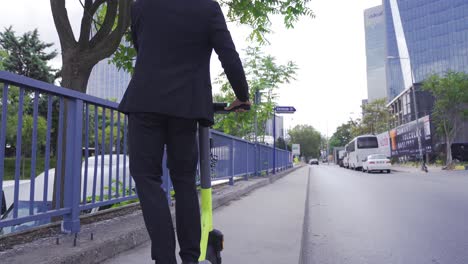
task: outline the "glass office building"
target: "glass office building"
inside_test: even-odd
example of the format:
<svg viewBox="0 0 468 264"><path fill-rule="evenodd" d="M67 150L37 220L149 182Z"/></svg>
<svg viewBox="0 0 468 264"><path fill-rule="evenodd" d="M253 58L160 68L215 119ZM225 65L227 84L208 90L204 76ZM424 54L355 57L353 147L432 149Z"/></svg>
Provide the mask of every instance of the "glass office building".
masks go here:
<svg viewBox="0 0 468 264"><path fill-rule="evenodd" d="M108 100L120 102L131 79L131 75L123 70L119 70L114 64L110 63L112 57L101 60L95 65L91 72L87 87L87 94L91 95ZM126 46L131 45L123 37L120 43ZM97 33L94 25L91 29L91 37Z"/></svg>
<svg viewBox="0 0 468 264"><path fill-rule="evenodd" d="M383 0L386 28L386 55L387 91L390 102L400 96L415 83L420 83L433 73L442 74L448 70L468 72L468 0Z"/></svg>
<svg viewBox="0 0 468 264"><path fill-rule="evenodd" d="M127 87L131 79L131 75L123 70L119 70L114 64L109 64L109 59L107 58L95 65L91 73L88 83L87 90L87 94L88 94L108 100L115 100L118 102L120 102Z"/></svg>
<svg viewBox="0 0 468 264"><path fill-rule="evenodd" d="M368 102L387 97L385 63L385 23L383 6L382 5L364 10L365 36L366 56L367 70L367 80Z"/></svg>
<svg viewBox="0 0 468 264"><path fill-rule="evenodd" d="M424 80L432 74L443 74L450 70L460 72L468 72L468 0L383 0L385 21L386 55L385 53L387 90L389 106L395 118L394 127L402 127L406 126L416 119L415 106L417 106L418 118L425 118L432 113L434 99L429 93L422 91L421 86ZM468 122L463 123L452 147L452 155L455 148L468 147ZM436 138L432 141L435 146L443 144L445 140Z"/></svg>

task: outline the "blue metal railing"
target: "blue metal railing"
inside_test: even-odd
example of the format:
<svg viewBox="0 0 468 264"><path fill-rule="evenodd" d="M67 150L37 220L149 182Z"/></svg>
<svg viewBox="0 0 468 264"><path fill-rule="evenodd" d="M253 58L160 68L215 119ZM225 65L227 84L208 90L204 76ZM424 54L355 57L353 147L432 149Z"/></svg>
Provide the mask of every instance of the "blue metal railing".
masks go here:
<svg viewBox="0 0 468 264"><path fill-rule="evenodd" d="M51 222L53 217L61 217L63 232L80 232L80 214L87 213L105 208L121 202L137 199L134 181L130 178L127 139L127 117L117 111L118 104L71 90L10 73L0 71L1 106L0 137L0 187L5 196L0 195L0 206L4 198L8 209L0 220L0 235ZM212 170L212 179L217 180L228 180L233 185L236 178L242 177L247 180L252 175L269 174L272 170L273 148L265 145L257 144L224 134L217 131L212 131L213 143L213 156L216 163ZM292 157L289 151L277 150L276 160L277 170L283 170L292 166ZM167 169L164 165L163 187L167 190L172 189Z"/></svg>

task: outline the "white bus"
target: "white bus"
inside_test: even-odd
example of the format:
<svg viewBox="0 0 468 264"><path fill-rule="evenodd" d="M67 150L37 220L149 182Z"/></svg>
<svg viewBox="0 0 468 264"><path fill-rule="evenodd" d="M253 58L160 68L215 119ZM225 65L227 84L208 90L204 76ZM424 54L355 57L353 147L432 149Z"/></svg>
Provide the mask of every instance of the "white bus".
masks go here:
<svg viewBox="0 0 468 264"><path fill-rule="evenodd" d="M356 170L362 169L362 162L368 155L377 154L379 153L379 146L377 136L373 135L363 135L355 138L346 146L346 150L348 154L348 164L349 168Z"/></svg>
<svg viewBox="0 0 468 264"><path fill-rule="evenodd" d="M346 144L345 147L345 151L343 159L343 167L345 168L349 168L349 155L348 148L349 144Z"/></svg>

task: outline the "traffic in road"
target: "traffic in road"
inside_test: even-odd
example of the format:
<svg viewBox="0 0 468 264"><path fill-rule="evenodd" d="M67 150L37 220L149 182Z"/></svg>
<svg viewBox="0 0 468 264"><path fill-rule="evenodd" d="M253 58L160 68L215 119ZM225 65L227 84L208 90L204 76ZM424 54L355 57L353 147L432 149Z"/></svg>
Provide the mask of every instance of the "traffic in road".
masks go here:
<svg viewBox="0 0 468 264"><path fill-rule="evenodd" d="M309 166L306 209L305 223L303 233L301 263L347 263L351 264L374 263L440 263L461 264L468 263L468 226L465 221L468 217L468 174L464 171L450 171L434 170L427 173L417 171L407 172L397 171L390 174L384 173L367 174L360 171L349 170L335 166L319 165L321 166Z"/></svg>
<svg viewBox="0 0 468 264"><path fill-rule="evenodd" d="M333 164L320 163L320 165L308 165L263 188L259 189L214 211L214 226L225 233L225 248L222 254L224 263L254 263L351 264L379 263L390 264L444 264L468 264L468 226L465 221L468 217L468 174L464 171L452 171L432 170L428 173L416 171L395 169L392 173L374 173L370 174L342 168ZM122 254L105 263L128 263L133 260L143 264L148 260L149 243L137 249Z"/></svg>

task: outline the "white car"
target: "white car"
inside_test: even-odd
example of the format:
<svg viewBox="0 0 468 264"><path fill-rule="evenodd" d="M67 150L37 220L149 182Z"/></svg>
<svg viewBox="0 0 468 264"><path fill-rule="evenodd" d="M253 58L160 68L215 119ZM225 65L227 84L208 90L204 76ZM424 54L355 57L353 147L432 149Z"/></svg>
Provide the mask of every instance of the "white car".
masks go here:
<svg viewBox="0 0 468 264"><path fill-rule="evenodd" d="M381 154L374 154L366 157L362 164L362 171L365 172L372 173L370 172L375 171L386 172L391 173L391 162L389 158L385 155Z"/></svg>
<svg viewBox="0 0 468 264"><path fill-rule="evenodd" d="M316 164L314 165L319 165L319 163L318 159L314 158L310 160L309 163L311 165Z"/></svg>

